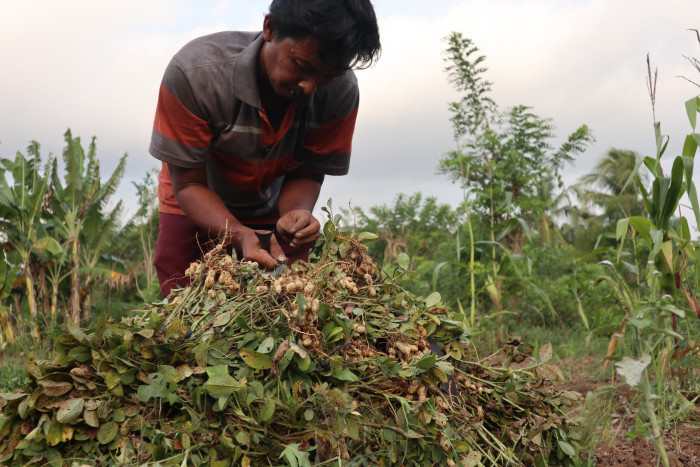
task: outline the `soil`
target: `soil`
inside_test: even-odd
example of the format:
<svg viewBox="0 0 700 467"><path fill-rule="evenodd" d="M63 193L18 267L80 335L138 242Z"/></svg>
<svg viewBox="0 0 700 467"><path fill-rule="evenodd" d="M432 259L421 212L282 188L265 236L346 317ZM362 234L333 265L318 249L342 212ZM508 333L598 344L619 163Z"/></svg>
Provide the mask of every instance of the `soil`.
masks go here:
<svg viewBox="0 0 700 467"><path fill-rule="evenodd" d="M596 447L594 458L597 466L658 466L658 452L652 437L627 435L634 432L639 404L632 402L641 396L627 385L619 384L612 387L610 379L602 374L600 359L589 358L583 360L577 359L569 359L558 362L567 378L567 382L562 385L562 389L576 391L582 394L585 399L587 393L603 387L611 388L616 397L615 410L610 413L611 420L606 424L611 428L609 436ZM685 466L700 466L700 410L697 406L689 420L680 422L664 433L664 443L670 466L676 467Z"/></svg>

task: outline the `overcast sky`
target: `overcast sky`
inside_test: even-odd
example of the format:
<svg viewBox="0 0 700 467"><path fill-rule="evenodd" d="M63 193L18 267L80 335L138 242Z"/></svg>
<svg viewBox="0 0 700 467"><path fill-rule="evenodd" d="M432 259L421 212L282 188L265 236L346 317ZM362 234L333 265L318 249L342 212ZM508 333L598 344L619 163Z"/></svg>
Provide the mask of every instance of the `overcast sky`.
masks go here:
<svg viewBox="0 0 700 467"><path fill-rule="evenodd" d="M382 58L373 69L357 72L362 93L349 176L326 178L319 205L332 197L336 206L368 206L390 203L398 193L420 192L456 206L463 194L443 176L434 174L440 157L454 147L447 105L459 97L447 81L443 63L444 37L455 30L472 39L486 57L487 77L493 84L493 97L501 108L522 104L531 106L540 117L552 118L561 139L585 123L591 127L598 141L566 171L565 182L572 183L585 173L612 147L635 150L646 155L654 155L652 115L645 82L647 52L659 70L656 116L670 140L668 159L676 155L689 128L682 103L700 92L678 74L700 82L700 76L682 55L700 57L700 45L690 28L700 28L700 0L375 0L383 48ZM87 145L95 135L104 177L112 172L120 155L128 153L127 172L117 195L133 207L136 194L130 181L138 181L149 168L159 166L148 150L159 82L170 57L191 38L222 30L260 30L269 0L135 0L105 1L77 0L0 0L0 157L13 158L16 151L24 151L30 140L38 140L44 155L60 155L67 127Z"/></svg>

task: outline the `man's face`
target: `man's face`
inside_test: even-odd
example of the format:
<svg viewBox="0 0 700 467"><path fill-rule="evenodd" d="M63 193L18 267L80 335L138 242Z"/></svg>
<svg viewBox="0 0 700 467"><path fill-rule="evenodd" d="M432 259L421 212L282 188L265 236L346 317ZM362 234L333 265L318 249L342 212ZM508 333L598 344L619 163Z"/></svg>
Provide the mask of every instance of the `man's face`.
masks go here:
<svg viewBox="0 0 700 467"><path fill-rule="evenodd" d="M260 54L261 72L270 84L275 93L279 96L286 99L296 99L312 93L325 87L337 76L341 74L338 70L329 70L319 57L319 43L315 38L311 37L296 40L289 38L278 40L274 37L270 29L265 26L264 31L266 41ZM266 19L265 25L269 23Z"/></svg>

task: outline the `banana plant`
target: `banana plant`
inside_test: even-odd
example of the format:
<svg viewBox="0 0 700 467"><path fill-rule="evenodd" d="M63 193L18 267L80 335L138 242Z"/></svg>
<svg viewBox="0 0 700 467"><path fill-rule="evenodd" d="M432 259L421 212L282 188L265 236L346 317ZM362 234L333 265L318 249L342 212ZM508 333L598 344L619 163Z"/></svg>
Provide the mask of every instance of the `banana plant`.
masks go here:
<svg viewBox="0 0 700 467"><path fill-rule="evenodd" d="M0 257L0 345L4 345L7 343L13 343L15 339L15 328L10 316L10 307L6 302L11 296L14 282L17 278L17 268L11 266L5 261L3 257Z"/></svg>
<svg viewBox="0 0 700 467"><path fill-rule="evenodd" d="M52 174L52 188L55 194L52 204L52 222L65 247L69 251L71 279L71 288L69 317L76 323L80 323L81 315L80 292L91 279L91 274L88 270L84 281L81 277L81 270L85 265L85 261L80 258L99 256L99 252L108 242L102 241L88 245L83 242L88 234L85 230L87 220L92 216L102 217L108 200L117 188L125 169L127 154L122 156L115 170L105 183L101 181L95 141L93 137L87 153L82 148L80 137L73 137L69 128L64 135L66 144L62 154L65 170L65 175L62 181L56 170ZM80 251L90 247L97 251ZM95 229L103 228L97 224L91 226Z"/></svg>
<svg viewBox="0 0 700 467"><path fill-rule="evenodd" d="M27 295L28 309L35 324L38 312L34 279L34 272L39 265L35 258L39 251L46 248L54 250L61 247L47 234L46 224L42 219L48 208L48 202L51 196L49 184L49 174L56 161L49 160L42 173L40 147L36 141L32 141L27 149L28 158L18 151L14 160L0 158L0 220L9 250L6 258L9 263L20 266L20 273L23 277ZM38 339L38 329L34 326L34 337Z"/></svg>

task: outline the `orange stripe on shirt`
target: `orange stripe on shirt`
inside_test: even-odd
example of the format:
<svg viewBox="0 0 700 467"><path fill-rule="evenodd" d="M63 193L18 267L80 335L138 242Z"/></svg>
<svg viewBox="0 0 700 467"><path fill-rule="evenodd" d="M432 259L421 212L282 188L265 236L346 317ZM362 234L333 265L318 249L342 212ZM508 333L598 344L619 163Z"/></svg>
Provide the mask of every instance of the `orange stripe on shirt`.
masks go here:
<svg viewBox="0 0 700 467"><path fill-rule="evenodd" d="M162 135L189 147L205 147L209 145L212 135L211 131L205 120L198 117L189 111L165 86L161 84L160 89L154 125L154 129Z"/></svg>
<svg viewBox="0 0 700 467"><path fill-rule="evenodd" d="M306 138L304 148L316 154L346 154L351 152L352 140L358 108L355 108L347 117L324 124L317 130Z"/></svg>
<svg viewBox="0 0 700 467"><path fill-rule="evenodd" d="M262 187L271 183L278 177L285 174L299 166L299 163L292 160L285 156L265 161L248 161L232 158L227 158L217 151L212 150L210 160L224 177L239 189L253 193L259 193L262 189Z"/></svg>
<svg viewBox="0 0 700 467"><path fill-rule="evenodd" d="M180 207L175 198L172 186L167 163L163 162L158 178L159 184L158 183L157 193L159 200L159 212L171 214L185 215L183 210Z"/></svg>

